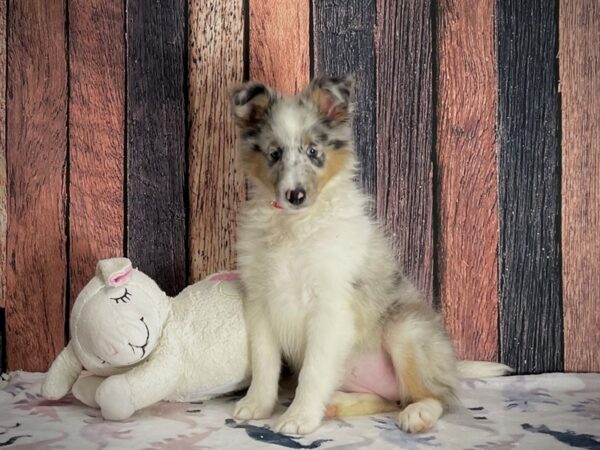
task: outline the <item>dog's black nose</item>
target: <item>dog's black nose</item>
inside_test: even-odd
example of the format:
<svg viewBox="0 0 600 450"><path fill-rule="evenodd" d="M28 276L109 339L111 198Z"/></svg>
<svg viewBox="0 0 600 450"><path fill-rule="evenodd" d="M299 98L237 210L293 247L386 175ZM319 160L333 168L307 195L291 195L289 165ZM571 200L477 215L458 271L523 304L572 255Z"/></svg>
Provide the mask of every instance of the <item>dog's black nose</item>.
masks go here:
<svg viewBox="0 0 600 450"><path fill-rule="evenodd" d="M297 206L302 204L305 200L306 194L305 190L302 188L297 188L293 190L288 190L286 193L286 199L292 204Z"/></svg>

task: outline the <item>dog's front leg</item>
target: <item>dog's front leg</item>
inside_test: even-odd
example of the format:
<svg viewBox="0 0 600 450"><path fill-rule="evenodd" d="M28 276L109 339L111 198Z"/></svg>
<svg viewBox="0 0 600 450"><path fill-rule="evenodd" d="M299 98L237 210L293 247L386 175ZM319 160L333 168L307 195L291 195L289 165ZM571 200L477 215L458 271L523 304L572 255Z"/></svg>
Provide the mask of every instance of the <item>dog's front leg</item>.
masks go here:
<svg viewBox="0 0 600 450"><path fill-rule="evenodd" d="M334 301L330 303L323 302L310 317L308 322L306 351L302 367L299 375L298 384L294 400L288 409L280 418L275 428L277 432L292 434L306 434L315 430L321 423L327 403L331 397L335 389L339 387L344 371L346 360L353 346L355 333L353 317L349 305L340 305Z"/></svg>
<svg viewBox="0 0 600 450"><path fill-rule="evenodd" d="M277 401L277 396L279 377L281 366L281 347L273 331L268 314L260 300L253 300L249 298L246 307L246 317L250 343L250 350L252 373L252 380L246 396L237 403L234 413L234 417L244 420L253 419L262 419L270 417Z"/></svg>

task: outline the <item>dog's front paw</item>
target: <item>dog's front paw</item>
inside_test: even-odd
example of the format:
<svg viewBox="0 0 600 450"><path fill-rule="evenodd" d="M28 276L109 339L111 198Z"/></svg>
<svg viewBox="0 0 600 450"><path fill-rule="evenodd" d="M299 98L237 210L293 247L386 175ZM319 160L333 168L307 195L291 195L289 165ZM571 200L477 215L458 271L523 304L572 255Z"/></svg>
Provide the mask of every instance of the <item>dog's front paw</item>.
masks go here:
<svg viewBox="0 0 600 450"><path fill-rule="evenodd" d="M271 417L274 407L274 402L269 402L262 399L256 398L253 396L247 395L237 402L234 412L234 417L241 420L260 419L265 419Z"/></svg>
<svg viewBox="0 0 600 450"><path fill-rule="evenodd" d="M291 406L279 419L274 429L277 432L285 434L299 435L308 434L316 430L320 424L322 419L322 414L318 411L305 410L294 408Z"/></svg>
<svg viewBox="0 0 600 450"><path fill-rule="evenodd" d="M427 399L410 404L403 409L399 414L398 423L399 427L405 432L414 433L424 432L430 430L437 422L442 413L443 409L440 403L436 400L431 399Z"/></svg>
<svg viewBox="0 0 600 450"><path fill-rule="evenodd" d="M98 387L95 394L95 400L101 410L102 415L105 419L112 420L123 420L129 418L135 411L131 396L131 391L128 383L124 376L116 375L108 378L101 383Z"/></svg>

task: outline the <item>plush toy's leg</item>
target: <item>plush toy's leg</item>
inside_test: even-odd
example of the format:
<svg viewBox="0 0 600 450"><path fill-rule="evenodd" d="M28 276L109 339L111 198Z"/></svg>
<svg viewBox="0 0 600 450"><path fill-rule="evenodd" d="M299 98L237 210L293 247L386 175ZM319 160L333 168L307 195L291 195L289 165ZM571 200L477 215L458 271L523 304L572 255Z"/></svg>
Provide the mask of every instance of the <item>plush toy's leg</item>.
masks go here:
<svg viewBox="0 0 600 450"><path fill-rule="evenodd" d="M52 399L57 399L61 398L67 394L78 377L82 369L82 365L73 351L71 342L62 351L54 361L49 370L45 380L41 388L41 393L45 398Z"/></svg>
<svg viewBox="0 0 600 450"><path fill-rule="evenodd" d="M394 403L388 401L375 394L369 393L349 393L336 391L332 396L327 406L325 416L331 417L366 415L396 411L400 408Z"/></svg>
<svg viewBox="0 0 600 450"><path fill-rule="evenodd" d="M106 378L94 375L80 377L74 384L72 390L74 397L86 405L95 408L99 408L99 406L95 399L96 392L98 387Z"/></svg>
<svg viewBox="0 0 600 450"><path fill-rule="evenodd" d="M104 418L111 420L123 420L128 418L136 411L162 400L176 389L183 369L179 355L173 353L172 349L177 349L177 345L165 343L168 337L163 335L162 339L164 346L154 351L149 359L124 374L111 376L102 382L96 392L95 400L100 407Z"/></svg>

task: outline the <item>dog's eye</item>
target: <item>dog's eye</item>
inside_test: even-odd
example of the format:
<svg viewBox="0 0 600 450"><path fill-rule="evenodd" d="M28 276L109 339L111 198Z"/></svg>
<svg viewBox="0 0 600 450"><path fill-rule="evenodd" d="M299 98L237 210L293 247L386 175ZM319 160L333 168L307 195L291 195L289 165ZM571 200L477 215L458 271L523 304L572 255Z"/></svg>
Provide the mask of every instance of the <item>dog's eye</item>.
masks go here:
<svg viewBox="0 0 600 450"><path fill-rule="evenodd" d="M123 303L128 303L131 299L131 293L125 287L125 291L123 295L119 297L113 298L109 298L114 301L115 301L116 304Z"/></svg>
<svg viewBox="0 0 600 450"><path fill-rule="evenodd" d="M281 159L281 158L283 151L281 148L277 148L276 150L272 151L269 155L271 161L275 162Z"/></svg>
<svg viewBox="0 0 600 450"><path fill-rule="evenodd" d="M306 152L309 157L316 157L318 153L318 152L315 147L311 146L309 148L308 146L307 152Z"/></svg>

